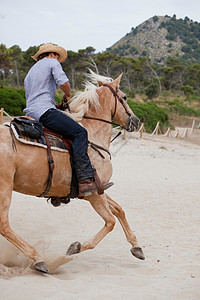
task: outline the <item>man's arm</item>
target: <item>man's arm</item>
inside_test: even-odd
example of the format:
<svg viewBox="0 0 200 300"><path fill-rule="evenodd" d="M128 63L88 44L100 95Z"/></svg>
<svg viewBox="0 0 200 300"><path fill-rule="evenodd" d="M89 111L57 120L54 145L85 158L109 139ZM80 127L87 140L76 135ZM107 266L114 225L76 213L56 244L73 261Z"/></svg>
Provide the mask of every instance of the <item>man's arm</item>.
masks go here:
<svg viewBox="0 0 200 300"><path fill-rule="evenodd" d="M70 89L70 85L69 82L65 82L64 84L60 86L60 88L65 94L65 96L68 102L70 101L71 93Z"/></svg>

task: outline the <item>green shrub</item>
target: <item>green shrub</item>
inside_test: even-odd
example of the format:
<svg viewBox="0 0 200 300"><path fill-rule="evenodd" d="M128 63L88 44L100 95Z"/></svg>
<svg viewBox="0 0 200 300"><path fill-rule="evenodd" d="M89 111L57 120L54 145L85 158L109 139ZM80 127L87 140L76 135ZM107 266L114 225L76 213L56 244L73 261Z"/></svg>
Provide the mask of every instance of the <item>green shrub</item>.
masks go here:
<svg viewBox="0 0 200 300"><path fill-rule="evenodd" d="M190 97L189 96L194 94L194 88L192 86L188 85L183 85L182 84L181 89L184 93L185 96L186 94L186 97Z"/></svg>
<svg viewBox="0 0 200 300"><path fill-rule="evenodd" d="M164 131L168 126L169 128L169 117L165 110L152 103L144 103L140 104L133 101L128 100L129 105L132 110L140 120L140 121L144 123L146 131L148 132L152 132L155 128L157 122L160 122L160 129Z"/></svg>
<svg viewBox="0 0 200 300"><path fill-rule="evenodd" d="M26 105L25 102L26 102L24 97L21 95L22 91L18 91L14 89L9 88L9 89L0 88L0 107L4 108L7 113L14 116L18 116L23 115L23 109L24 109Z"/></svg>
<svg viewBox="0 0 200 300"><path fill-rule="evenodd" d="M199 117L200 115L200 109L196 109L192 107L185 105L184 104L183 100L177 98L173 100L175 101L165 101L165 104L169 105L165 108L166 113L167 112L171 112L176 113L180 115L184 115L191 116Z"/></svg>
<svg viewBox="0 0 200 300"><path fill-rule="evenodd" d="M19 89L16 89L16 90L25 100L25 89L23 88Z"/></svg>
<svg viewBox="0 0 200 300"><path fill-rule="evenodd" d="M155 15L154 17L153 17L154 24L155 23L160 19Z"/></svg>

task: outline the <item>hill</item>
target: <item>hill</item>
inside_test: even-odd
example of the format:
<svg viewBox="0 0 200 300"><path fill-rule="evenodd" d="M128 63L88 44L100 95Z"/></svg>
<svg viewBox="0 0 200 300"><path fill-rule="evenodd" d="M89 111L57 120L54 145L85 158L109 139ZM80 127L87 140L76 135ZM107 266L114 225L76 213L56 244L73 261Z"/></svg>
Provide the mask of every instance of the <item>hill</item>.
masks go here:
<svg viewBox="0 0 200 300"><path fill-rule="evenodd" d="M200 23L194 22L187 17L184 19L176 19L176 14L172 17L166 16L155 16L147 20L135 28L132 28L130 33L128 33L112 46L106 50L121 56L127 56L137 58L144 56L150 58L152 62L162 64L170 57L175 57L179 58L181 62L185 64L200 63Z"/></svg>

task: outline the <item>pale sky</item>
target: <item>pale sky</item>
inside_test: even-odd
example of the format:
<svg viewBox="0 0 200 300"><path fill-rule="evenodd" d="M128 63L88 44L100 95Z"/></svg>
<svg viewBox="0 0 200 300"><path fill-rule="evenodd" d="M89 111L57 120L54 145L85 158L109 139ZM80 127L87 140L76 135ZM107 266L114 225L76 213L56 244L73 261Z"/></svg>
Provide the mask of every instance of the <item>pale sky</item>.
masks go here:
<svg viewBox="0 0 200 300"><path fill-rule="evenodd" d="M186 0L98 0L37 0L33 1L25 0L0 0L0 44L2 43L9 47L15 45L19 45L22 50L26 50L31 46L37 46L43 43L50 42L60 45L69 50L75 51L91 46L96 49L96 52L101 52L106 50L130 31L132 27L136 27L151 17L168 15L172 17L175 13L178 18L190 17L189 18L200 23L200 0L194 0L190 1Z"/></svg>

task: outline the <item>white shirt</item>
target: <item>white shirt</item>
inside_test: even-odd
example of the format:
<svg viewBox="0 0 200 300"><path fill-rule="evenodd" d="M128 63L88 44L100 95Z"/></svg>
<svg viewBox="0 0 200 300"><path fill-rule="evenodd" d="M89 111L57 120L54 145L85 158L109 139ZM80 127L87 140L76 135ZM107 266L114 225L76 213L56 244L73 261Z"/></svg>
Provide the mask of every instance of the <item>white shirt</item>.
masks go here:
<svg viewBox="0 0 200 300"><path fill-rule="evenodd" d="M24 83L26 94L26 108L24 109L24 113L39 120L39 119L47 110L51 108L55 108L55 101L56 85L60 86L69 80L63 70L61 65L57 59L51 58L44 58L38 61L29 71L24 81Z"/></svg>

